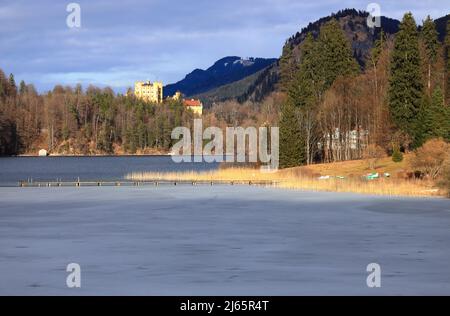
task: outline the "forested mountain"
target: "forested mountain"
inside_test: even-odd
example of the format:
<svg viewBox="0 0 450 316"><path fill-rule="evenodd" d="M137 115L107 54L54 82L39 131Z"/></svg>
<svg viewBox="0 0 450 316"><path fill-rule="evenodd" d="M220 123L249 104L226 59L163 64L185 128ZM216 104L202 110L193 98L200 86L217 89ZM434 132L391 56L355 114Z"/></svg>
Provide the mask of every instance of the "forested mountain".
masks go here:
<svg viewBox="0 0 450 316"><path fill-rule="evenodd" d="M269 65L249 75L243 76L244 72L238 70L239 76L229 76L224 80L217 80L211 73L223 75L226 70L225 64L233 65L239 57L227 57L217 62L208 71L195 70L184 79L176 84L167 86L165 93L171 96L177 89L188 95L200 98L208 106L214 103L230 100L235 100L241 103L247 101L258 102L275 90L280 76L280 71L275 59L268 60ZM395 34L398 30L399 21L381 16L382 28L373 31L367 27L366 20L368 14L354 9L346 9L311 23L286 41L284 52L288 46L292 53L291 59L299 61L300 47L307 34L310 33L317 37L321 26L332 19L337 19L351 44L353 53L359 64L363 67L365 63L365 59L381 29L388 35Z"/></svg>
<svg viewBox="0 0 450 316"><path fill-rule="evenodd" d="M434 21L438 35L438 38L440 42L443 42L445 38L447 24L450 19L450 14L448 14L444 16L435 20Z"/></svg>
<svg viewBox="0 0 450 316"><path fill-rule="evenodd" d="M331 20L337 20L347 39L350 43L353 56L363 70L366 66L367 58L380 35L381 31L387 39L391 38L398 32L400 21L382 16L380 28L370 29L367 25L366 21L368 16L367 12L350 9L345 9L310 23L288 39L283 49L283 54L288 54L293 63L299 63L302 44L309 32L315 38L319 37L320 27ZM207 106L213 103L229 100L235 100L241 103L246 101L259 102L272 92L276 90L280 77L280 69L277 62L260 72L247 78L196 95L204 101ZM446 25L450 15L446 15L435 20L436 29L438 33L438 38L440 42L444 41Z"/></svg>
<svg viewBox="0 0 450 316"><path fill-rule="evenodd" d="M288 39L284 47L289 46L293 53L293 57L297 59L299 58L301 44L310 32L314 38L317 38L319 34L321 26L333 19L338 21L340 26L351 45L353 55L357 60L360 65L364 65L367 54L372 47L375 40L381 31L388 35L395 34L398 30L400 21L382 16L381 19L381 28L370 29L367 25L367 21L368 13L363 11L358 11L354 9L345 9L332 14L330 16L324 17L310 24Z"/></svg>
<svg viewBox="0 0 450 316"><path fill-rule="evenodd" d="M274 91L279 78L278 62L277 62L243 79L219 87L200 94L194 95L193 97L201 99L206 107L210 106L217 103L229 100L235 100L241 103L246 101L257 102L261 101L269 94Z"/></svg>
<svg viewBox="0 0 450 316"><path fill-rule="evenodd" d="M414 150L432 138L450 139L450 109L449 105L450 87L450 25L447 21L444 41L439 41L443 26L438 27L431 17L426 18L420 28L411 13L406 13L399 25L392 20L374 32L369 31L365 25L365 18L367 14L353 10L344 10L333 16L312 24L286 42L279 64L280 68L279 90L285 94L280 116L280 166L289 167L321 161L328 162L381 156L389 153ZM438 23L449 19L443 17Z"/></svg>
<svg viewBox="0 0 450 316"><path fill-rule="evenodd" d="M277 61L277 59L253 58L243 59L236 56L230 56L219 60L206 70L196 69L190 73L182 80L176 83L168 85L164 87L164 93L166 96L170 96L174 95L176 91L180 91L186 96L191 96L202 93L233 82L238 81L255 73L269 66Z"/></svg>

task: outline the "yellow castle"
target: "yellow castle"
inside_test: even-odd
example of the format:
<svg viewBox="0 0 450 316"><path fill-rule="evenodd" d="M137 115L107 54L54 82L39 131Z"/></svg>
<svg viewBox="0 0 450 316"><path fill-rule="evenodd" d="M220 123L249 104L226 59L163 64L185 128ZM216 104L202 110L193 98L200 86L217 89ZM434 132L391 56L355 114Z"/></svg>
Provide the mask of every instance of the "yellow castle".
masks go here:
<svg viewBox="0 0 450 316"><path fill-rule="evenodd" d="M136 81L135 84L134 94L137 98L142 99L146 101L158 103L163 103L163 82L155 82L151 83L150 81ZM182 101L182 103L186 109L190 110L197 115L201 116L203 111L203 105L201 101L197 99L183 99L181 92L178 91L171 97L166 98L170 99ZM127 93L128 96L131 92L132 93L130 88Z"/></svg>
<svg viewBox="0 0 450 316"><path fill-rule="evenodd" d="M137 81L139 82L135 82L135 86L134 93L136 97L148 101L157 103L161 103L163 100L163 83L161 82L155 82L151 83L150 81L144 81L146 82Z"/></svg>

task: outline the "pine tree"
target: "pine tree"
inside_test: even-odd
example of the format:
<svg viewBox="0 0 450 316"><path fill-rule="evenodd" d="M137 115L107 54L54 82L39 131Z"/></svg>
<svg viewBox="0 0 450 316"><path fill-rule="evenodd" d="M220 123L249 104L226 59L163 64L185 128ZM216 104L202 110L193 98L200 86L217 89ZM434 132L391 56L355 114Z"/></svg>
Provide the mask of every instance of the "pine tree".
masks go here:
<svg viewBox="0 0 450 316"><path fill-rule="evenodd" d="M416 121L421 107L423 92L423 87L420 68L421 64L419 49L418 34L415 21L411 13L406 13L404 16L400 25L400 29L396 36L392 56L390 68L389 93L389 105L393 123L402 131L410 136L413 140L413 144L417 145L418 141L421 136L418 127L421 123Z"/></svg>
<svg viewBox="0 0 450 316"><path fill-rule="evenodd" d="M286 103L283 107L279 124L280 128L280 149L279 147L280 155L280 168L285 168L294 167L305 163L304 150L304 143L298 120L298 116L296 108L291 103Z"/></svg>
<svg viewBox="0 0 450 316"><path fill-rule="evenodd" d="M298 110L301 123L300 126L302 133L304 146L302 149L302 156L306 157L306 163L311 164L317 150L317 134L316 109L319 102L320 94L317 83L321 80L317 77L318 59L319 53L317 50L317 45L311 33L308 33L302 45L301 52L301 63L288 92L288 102L296 107Z"/></svg>
<svg viewBox="0 0 450 316"><path fill-rule="evenodd" d="M9 78L9 96L16 96L17 92L17 89L15 81L14 76L11 72Z"/></svg>
<svg viewBox="0 0 450 316"><path fill-rule="evenodd" d="M439 47L438 40L438 34L434 22L428 14L426 19L423 23L423 27L421 36L424 44L426 55L427 61L426 59L427 67L427 84L428 94L431 94L431 77L432 67L436 60Z"/></svg>
<svg viewBox="0 0 450 316"><path fill-rule="evenodd" d="M7 92L6 78L5 78L4 74L0 68L0 101L6 96Z"/></svg>
<svg viewBox="0 0 450 316"><path fill-rule="evenodd" d="M375 40L374 45L370 53L370 60L373 68L374 74L374 93L376 100L377 105L379 101L379 82L378 65L379 59L382 53L385 48L386 38L386 36L383 30L381 29L379 36L379 38Z"/></svg>
<svg viewBox="0 0 450 316"><path fill-rule="evenodd" d="M392 158L393 162L399 163L399 162L403 161L403 155L398 145L395 145L393 149Z"/></svg>
<svg viewBox="0 0 450 316"><path fill-rule="evenodd" d="M280 90L285 92L288 90L297 70L297 65L294 59L293 51L290 43L286 42L283 48L282 56L280 58Z"/></svg>
<svg viewBox="0 0 450 316"><path fill-rule="evenodd" d="M428 121L426 125L429 127L428 138L433 138L437 137L448 138L450 119L448 115L449 112L446 108L444 104L444 98L441 90L438 86L433 92L431 100L430 107L427 112L427 119Z"/></svg>
<svg viewBox="0 0 450 316"><path fill-rule="evenodd" d="M431 108L431 97L427 94L423 94L419 110L416 116L414 129L416 134L415 138L413 140L413 147L417 148L424 144L430 137L433 133L433 123L434 125L433 117L430 110Z"/></svg>
<svg viewBox="0 0 450 316"><path fill-rule="evenodd" d="M433 92L432 97L424 96L424 101L421 110L419 114L421 120L419 122L422 133L422 135L417 145L421 145L427 140L433 138L448 138L450 117L449 116L449 112L444 104L444 98L441 90L438 86Z"/></svg>
<svg viewBox="0 0 450 316"><path fill-rule="evenodd" d="M319 53L317 50L317 46L311 33L308 33L303 43L301 51L301 63L288 89L288 100L297 107L304 108L313 106L316 101L317 86L314 84L321 80L317 76L318 61L317 58Z"/></svg>
<svg viewBox="0 0 450 316"><path fill-rule="evenodd" d="M27 89L25 82L22 80L21 79L19 86L19 91L20 95L22 95L26 93Z"/></svg>
<svg viewBox="0 0 450 316"><path fill-rule="evenodd" d="M351 46L337 20L333 19L325 24L320 28L320 33L318 41L318 50L319 54L318 63L318 71L320 78L323 83L323 86L318 88L322 91L324 91L329 88L337 77L357 74L359 71L359 66L357 62L353 57Z"/></svg>
<svg viewBox="0 0 450 316"><path fill-rule="evenodd" d="M384 48L386 41L386 36L383 30L381 29L379 36L374 42L374 43L373 47L371 51L371 58L373 59L373 63L376 64Z"/></svg>

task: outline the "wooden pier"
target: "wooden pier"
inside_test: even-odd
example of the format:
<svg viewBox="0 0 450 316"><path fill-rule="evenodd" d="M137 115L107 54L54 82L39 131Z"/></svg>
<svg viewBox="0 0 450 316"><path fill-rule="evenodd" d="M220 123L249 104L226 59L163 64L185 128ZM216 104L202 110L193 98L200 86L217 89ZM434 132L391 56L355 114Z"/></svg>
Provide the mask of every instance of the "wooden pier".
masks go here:
<svg viewBox="0 0 450 316"><path fill-rule="evenodd" d="M21 187L99 187L106 186L111 187L132 186L136 187L143 186L148 186L171 185L175 186L180 185L190 185L194 186L199 185L207 185L211 186L216 185L251 185L268 186L276 183L273 181L265 181L245 180L233 181L225 180L201 181L179 180L174 181L166 180L135 181L122 180L115 181L19 181L18 186Z"/></svg>

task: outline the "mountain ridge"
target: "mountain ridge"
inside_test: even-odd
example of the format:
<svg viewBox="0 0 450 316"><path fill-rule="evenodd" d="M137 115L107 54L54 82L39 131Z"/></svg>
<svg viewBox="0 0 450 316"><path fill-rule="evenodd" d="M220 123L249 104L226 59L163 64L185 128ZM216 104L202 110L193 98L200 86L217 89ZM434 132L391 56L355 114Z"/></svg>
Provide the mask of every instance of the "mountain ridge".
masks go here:
<svg viewBox="0 0 450 316"><path fill-rule="evenodd" d="M245 59L238 56L228 56L218 60L211 66L205 70L199 69L195 69L190 73L185 76L185 78L173 84L166 85L164 88L166 96L171 96L178 90L186 96L192 96L196 94L203 93L223 85L238 81L259 71L274 63L279 59L275 58L255 58L251 57Z"/></svg>

